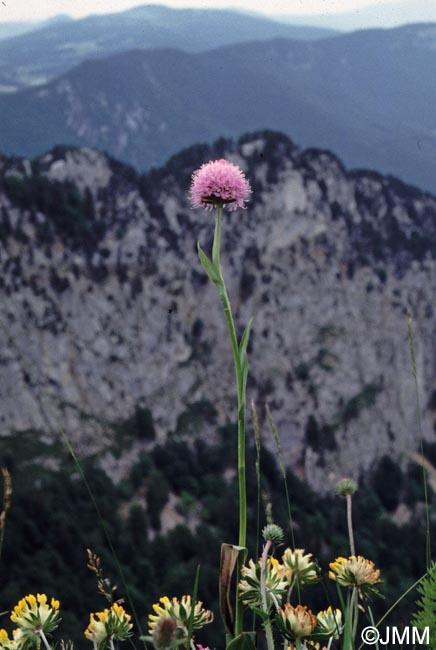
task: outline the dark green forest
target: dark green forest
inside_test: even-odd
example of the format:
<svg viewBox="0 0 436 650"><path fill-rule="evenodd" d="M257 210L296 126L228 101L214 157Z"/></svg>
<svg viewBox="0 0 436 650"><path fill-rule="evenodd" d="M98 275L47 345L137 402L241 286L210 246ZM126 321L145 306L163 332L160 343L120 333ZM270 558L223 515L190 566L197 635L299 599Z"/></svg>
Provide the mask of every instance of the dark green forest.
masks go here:
<svg viewBox="0 0 436 650"><path fill-rule="evenodd" d="M161 595L179 596L192 591L197 564L201 566L199 595L205 606L214 610L216 623L200 632L197 642L222 647L222 630L218 610L218 571L221 542L236 543L238 523L237 504L237 482L229 470L236 466L236 429L233 423L218 429L214 442L206 443L200 432L214 422L216 412L210 403L192 404L179 419L176 430L168 434L165 444L156 442L152 414L148 409L138 409L128 421L114 425L112 454L119 456L139 441L147 450L140 453L125 479L116 485L100 466L98 455L80 459L80 469L61 440L49 442L37 431L20 432L1 439L1 462L11 473L13 486L12 505L7 518L1 560L2 588L0 594L0 612L8 611L27 593L44 592L61 600L62 621L58 637L75 639L76 647L86 647L83 632L91 613L107 606L96 588L95 576L87 569L87 547L101 557L106 577L118 586L116 598L125 598L127 611L135 610L143 633L151 606ZM422 470L415 464L402 470L386 456L361 482L354 498L354 519L358 553L374 561L382 571L384 599L372 603L378 617L425 571L425 535ZM329 601L337 605L336 591L327 578L328 563L339 555L348 555L345 501L335 495L319 498L288 469L287 476L296 546L314 554L323 569L323 582L302 595L304 602L315 608L325 608ZM263 447L261 454L262 503L271 502L273 517L286 531L286 545L291 545L291 533L282 475L275 455ZM249 556L256 556L257 500L254 445L247 449L249 516ZM161 530L160 515L171 493L177 498L176 509L190 525L178 525L167 532ZM409 624L417 594L412 593L392 614L392 622ZM399 527L391 517L401 502L412 512L409 522ZM435 461L436 449L426 448L426 457ZM4 614L0 626L10 628L9 617Z"/></svg>

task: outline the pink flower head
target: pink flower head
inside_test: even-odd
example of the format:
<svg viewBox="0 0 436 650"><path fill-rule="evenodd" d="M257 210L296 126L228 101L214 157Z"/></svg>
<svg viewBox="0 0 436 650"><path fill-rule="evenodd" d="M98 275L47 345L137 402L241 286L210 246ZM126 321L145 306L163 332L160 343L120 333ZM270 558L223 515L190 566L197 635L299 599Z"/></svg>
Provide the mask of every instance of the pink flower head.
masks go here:
<svg viewBox="0 0 436 650"><path fill-rule="evenodd" d="M251 192L250 185L241 169L237 166L224 159L220 159L203 164L200 168L193 173L190 191L192 205L194 208L203 207L208 210L212 210L214 207L223 206L234 212L237 208L246 208L245 203L248 199Z"/></svg>

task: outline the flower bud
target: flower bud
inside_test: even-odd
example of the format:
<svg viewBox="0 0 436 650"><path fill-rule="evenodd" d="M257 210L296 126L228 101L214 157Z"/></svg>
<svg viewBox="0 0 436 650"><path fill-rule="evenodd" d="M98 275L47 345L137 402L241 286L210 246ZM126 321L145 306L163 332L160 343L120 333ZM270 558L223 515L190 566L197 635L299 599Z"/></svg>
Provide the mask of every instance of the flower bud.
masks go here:
<svg viewBox="0 0 436 650"><path fill-rule="evenodd" d="M342 478L336 485L336 493L337 495L345 497L349 495L353 495L357 489L357 483L353 479L349 478Z"/></svg>
<svg viewBox="0 0 436 650"><path fill-rule="evenodd" d="M156 650L164 650L170 646L176 639L177 631L177 622L174 618L169 617L163 618L158 621L153 631L153 644Z"/></svg>
<svg viewBox="0 0 436 650"><path fill-rule="evenodd" d="M265 542L270 541L275 544L279 544L283 542L284 538L284 533L281 527L277 525L273 524L269 524L264 527L262 534Z"/></svg>

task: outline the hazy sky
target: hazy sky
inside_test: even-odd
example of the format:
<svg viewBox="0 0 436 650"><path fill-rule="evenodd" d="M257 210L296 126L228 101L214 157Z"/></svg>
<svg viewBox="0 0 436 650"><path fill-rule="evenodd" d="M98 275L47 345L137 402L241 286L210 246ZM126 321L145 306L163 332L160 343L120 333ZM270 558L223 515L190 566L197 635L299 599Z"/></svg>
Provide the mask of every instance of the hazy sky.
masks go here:
<svg viewBox="0 0 436 650"><path fill-rule="evenodd" d="M228 7L272 13L281 13L301 15L331 14L356 10L366 6L377 4L372 0L141 0L14 0L0 0L0 22L7 21L43 19L56 14L65 13L75 17L87 15L94 13L106 13L120 11L141 4L163 4L175 7L199 7L203 8L216 7ZM395 0L383 0L383 4L388 4Z"/></svg>

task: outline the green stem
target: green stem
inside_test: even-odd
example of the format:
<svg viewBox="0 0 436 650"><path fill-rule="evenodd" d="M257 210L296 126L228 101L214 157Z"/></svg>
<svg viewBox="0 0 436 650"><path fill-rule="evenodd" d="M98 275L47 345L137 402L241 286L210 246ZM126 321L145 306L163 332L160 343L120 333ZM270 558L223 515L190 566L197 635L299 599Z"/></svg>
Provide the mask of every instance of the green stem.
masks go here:
<svg viewBox="0 0 436 650"><path fill-rule="evenodd" d="M239 546L246 547L247 508L246 499L245 456L245 394L242 370L237 337L231 307L222 273L220 260L222 214L222 206L218 206L217 211L212 252L212 263L218 275L219 281L216 285L224 311L233 354L237 387L238 407L238 473L239 495ZM237 636L242 633L242 620L243 616L242 605L237 593L235 612L235 635ZM240 573L242 566L242 559L238 562L237 579L237 584L239 583Z"/></svg>
<svg viewBox="0 0 436 650"><path fill-rule="evenodd" d="M260 582L262 605L263 612L266 616L264 624L264 628L265 630L268 650L274 650L274 643L269 615L269 610L267 601L266 586L266 575L268 555L272 543L269 539L265 545L263 551L261 561L261 567Z"/></svg>
<svg viewBox="0 0 436 650"><path fill-rule="evenodd" d="M352 495L347 493L346 497L347 511L347 521L349 537L350 549L351 556L356 556L353 530L352 519Z"/></svg>
<svg viewBox="0 0 436 650"><path fill-rule="evenodd" d="M41 628L39 631L39 634L43 642L46 649L47 650L51 650L51 646L50 646L43 630Z"/></svg>

